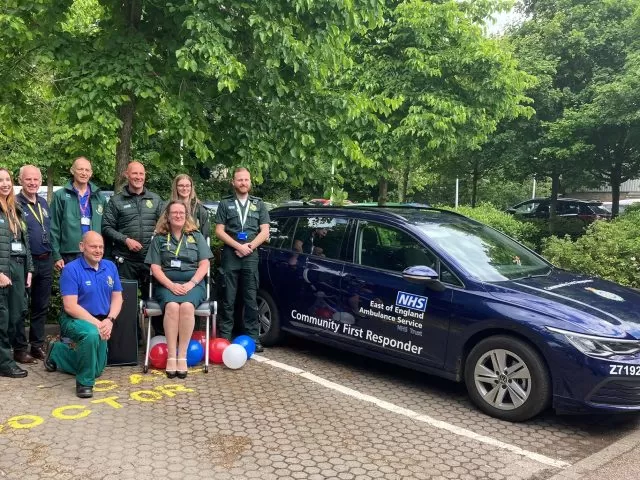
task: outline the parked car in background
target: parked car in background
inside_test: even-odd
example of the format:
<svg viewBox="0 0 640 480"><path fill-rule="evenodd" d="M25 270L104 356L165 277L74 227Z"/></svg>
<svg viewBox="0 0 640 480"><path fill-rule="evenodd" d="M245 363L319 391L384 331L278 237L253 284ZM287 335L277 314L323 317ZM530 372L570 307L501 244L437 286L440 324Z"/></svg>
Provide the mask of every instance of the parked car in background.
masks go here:
<svg viewBox="0 0 640 480"><path fill-rule="evenodd" d="M219 201L207 200L203 201L202 200L203 206L209 211L209 215L213 220L213 216L214 218L219 204Z"/></svg>
<svg viewBox="0 0 640 480"><path fill-rule="evenodd" d="M534 416L550 405L560 412L616 411L621 412L640 411L640 292L607 281L558 269L526 247L490 227L454 212L434 208L282 207L271 211L270 240L259 248L260 289L258 297L262 344L274 345L285 332L353 352L465 383L472 401L487 414L509 421L522 421Z"/></svg>
<svg viewBox="0 0 640 480"><path fill-rule="evenodd" d="M101 190L101 192L106 199L107 203L114 194L114 191L108 190Z"/></svg>
<svg viewBox="0 0 640 480"><path fill-rule="evenodd" d="M581 221L586 225L596 220L603 219L607 220L611 218L611 212L604 207L602 202L593 200L591 201L568 198L557 198L556 215L559 217L570 218L574 218ZM548 198L535 198L515 205L505 210L509 213L521 219L550 219L550 208L551 200Z"/></svg>
<svg viewBox="0 0 640 480"><path fill-rule="evenodd" d="M629 199L623 199L619 201L619 214L620 214L624 213L625 209L630 206L636 204L640 204L640 198L631 198ZM612 206L612 202L603 202L603 207L607 209L610 213L611 212Z"/></svg>

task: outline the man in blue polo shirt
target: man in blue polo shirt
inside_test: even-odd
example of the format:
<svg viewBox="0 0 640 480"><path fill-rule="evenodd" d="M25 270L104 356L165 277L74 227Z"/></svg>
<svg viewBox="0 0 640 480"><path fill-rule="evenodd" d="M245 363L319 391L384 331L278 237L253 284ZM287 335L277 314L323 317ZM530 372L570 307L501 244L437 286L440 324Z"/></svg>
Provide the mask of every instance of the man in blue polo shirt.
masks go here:
<svg viewBox="0 0 640 480"><path fill-rule="evenodd" d="M106 365L107 357L107 341L110 337L114 322L120 311L123 303L122 288L116 267L113 262L103 259L104 251L103 237L98 232L90 231L83 235L79 248L82 256L66 265L60 277L60 290L63 300L64 311L60 317L61 335L70 338L75 344L75 349L62 342L51 342L48 347L44 367L50 372L59 370L76 375L76 395L81 398L91 398L96 377L100 376Z"/></svg>

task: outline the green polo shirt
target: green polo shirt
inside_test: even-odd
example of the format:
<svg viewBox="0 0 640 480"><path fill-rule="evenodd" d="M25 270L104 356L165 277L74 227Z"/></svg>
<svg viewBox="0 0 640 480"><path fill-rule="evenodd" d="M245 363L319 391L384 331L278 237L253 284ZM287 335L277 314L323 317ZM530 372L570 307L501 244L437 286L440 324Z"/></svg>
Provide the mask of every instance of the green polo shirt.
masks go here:
<svg viewBox="0 0 640 480"><path fill-rule="evenodd" d="M145 263L151 265L160 265L163 271L193 271L197 270L199 262L205 259L210 259L213 255L202 234L198 231L184 234L180 240L170 234L158 234L153 238L145 259Z"/></svg>

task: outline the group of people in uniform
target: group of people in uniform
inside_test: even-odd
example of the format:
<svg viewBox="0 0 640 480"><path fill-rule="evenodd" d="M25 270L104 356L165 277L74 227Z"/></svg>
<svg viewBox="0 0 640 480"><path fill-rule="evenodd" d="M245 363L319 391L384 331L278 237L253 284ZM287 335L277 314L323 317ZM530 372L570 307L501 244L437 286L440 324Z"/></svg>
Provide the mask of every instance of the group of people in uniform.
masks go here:
<svg viewBox="0 0 640 480"><path fill-rule="evenodd" d="M166 369L168 378L187 377L186 350L194 328L194 310L206 297L205 280L210 270L212 254L207 241L211 227L208 211L198 199L191 176L180 174L174 180L168 202L145 187L146 173L143 165L135 160L128 164L125 174L127 182L122 191L107 200L98 186L92 182L92 164L86 157L79 157L72 163L70 181L55 193L50 205L37 194L43 182L40 170L32 165L22 166L18 176L22 191L15 196L11 172L0 167L0 376L18 378L29 373L18 364L31 364L41 360L48 371L63 371L76 376L76 395L82 398L92 397L95 378L102 373L107 361L107 343L123 303L121 280L137 281L143 297L148 295L152 275L154 280L153 297L163 306L164 317L154 317L152 323L155 333L166 335L170 354ZM245 332L256 341L256 351L261 352L257 306L258 270L257 249L269 236L269 215L263 200L249 194L251 187L250 171L242 167L235 170L231 181L234 193L220 201L215 220L215 235L222 241L221 268L224 291L218 327L220 336L231 340L238 282L241 278ZM45 326L52 286L54 269L60 271L60 292L64 303L60 321L60 335L71 340L71 344L59 341L45 342ZM29 337L25 336L25 317L30 316Z"/></svg>

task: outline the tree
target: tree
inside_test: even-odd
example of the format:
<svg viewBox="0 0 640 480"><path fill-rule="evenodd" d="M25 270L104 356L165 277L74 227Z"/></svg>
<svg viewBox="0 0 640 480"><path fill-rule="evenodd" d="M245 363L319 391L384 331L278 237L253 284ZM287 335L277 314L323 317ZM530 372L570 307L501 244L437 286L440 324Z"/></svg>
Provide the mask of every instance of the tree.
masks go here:
<svg viewBox="0 0 640 480"><path fill-rule="evenodd" d="M560 182L576 186L601 185L606 179L612 186L616 213L620 183L638 172L636 148L631 145L635 137L631 111L627 111L628 100L621 101L620 93L627 95L635 88L632 79L637 70L629 56L635 49L634 43L638 37L637 32L628 21L638 9L639 2L635 0L608 1L594 0L538 0L523 2L529 18L509 35L524 69L538 78L536 86L527 93L534 99L535 116L528 122L515 122L507 128L523 141L511 147L512 158L525 169L540 176L550 176L552 180L552 215L555 215L555 199L561 187Z"/></svg>
<svg viewBox="0 0 640 480"><path fill-rule="evenodd" d="M353 134L374 164L363 169L358 166L351 167L351 175L369 184L379 183L379 203L386 202L389 178L400 176L406 181L415 166L428 163L437 165L450 160L457 152L479 149L501 120L531 113L523 93L531 78L519 69L505 42L485 37L481 23L492 11L504 7L504 2L434 2L411 0L402 2L392 2L385 13L385 23L357 40L354 49L357 63L346 81L372 99L374 111L379 121L379 128L362 130L357 123Z"/></svg>
<svg viewBox="0 0 640 480"><path fill-rule="evenodd" d="M19 53L22 62L47 67L56 97L50 101L58 123L66 128L58 135L66 154L88 153L95 163L116 170L115 181L121 183L120 175L131 157L150 157L164 164L184 162L186 167L244 164L251 167L259 183L267 171L271 177L297 184L313 177L327 157L344 157L360 162L360 152L341 131L347 117L363 109L361 97L347 97L326 87L330 77L350 63L344 49L354 32L376 25L381 16L381 1L332 2L328 1L216 2L197 0L190 2L155 2L144 0L11 0L0 22L18 27L0 32L1 51ZM2 82L17 93L21 83Z"/></svg>

